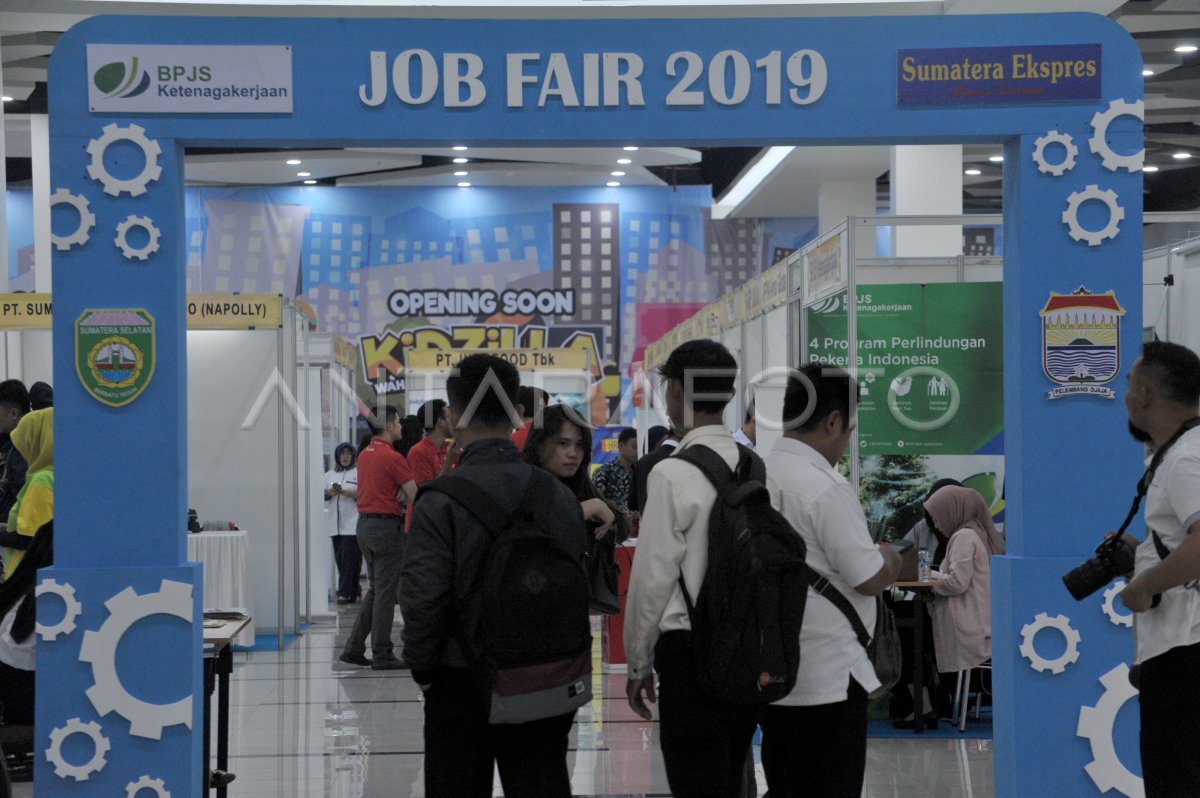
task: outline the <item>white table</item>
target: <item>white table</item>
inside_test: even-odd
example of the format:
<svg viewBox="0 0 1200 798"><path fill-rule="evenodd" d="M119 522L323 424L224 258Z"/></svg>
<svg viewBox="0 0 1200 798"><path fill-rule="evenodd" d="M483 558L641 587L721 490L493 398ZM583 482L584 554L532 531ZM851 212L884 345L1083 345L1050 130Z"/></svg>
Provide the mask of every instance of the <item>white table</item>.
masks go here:
<svg viewBox="0 0 1200 798"><path fill-rule="evenodd" d="M231 531L215 531L188 534L188 560L204 563L204 580L201 606L206 609L221 609L238 608L253 618L252 597L247 562L247 533L243 530ZM234 644L249 647L255 644L254 625L252 619L234 638Z"/></svg>

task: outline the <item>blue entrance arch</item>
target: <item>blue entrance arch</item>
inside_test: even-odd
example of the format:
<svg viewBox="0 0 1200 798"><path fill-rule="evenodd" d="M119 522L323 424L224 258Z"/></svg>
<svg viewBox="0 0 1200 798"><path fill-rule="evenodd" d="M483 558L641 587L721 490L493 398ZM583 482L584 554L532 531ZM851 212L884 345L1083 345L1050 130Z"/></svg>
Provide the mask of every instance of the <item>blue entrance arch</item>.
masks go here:
<svg viewBox="0 0 1200 798"><path fill-rule="evenodd" d="M71 29L56 47L49 70L52 186L84 199L95 224L53 258L57 449L57 564L45 576L71 588L81 608L75 630L38 643L37 747L59 765L37 769L39 795L111 795L146 775L177 796L201 794L201 683L198 573L185 562L186 445L183 146L317 147L359 145L719 145L1003 142L1005 159L1005 399L1008 553L993 568L997 795L1092 795L1111 786L1132 790L1134 745L1110 731L1124 697L1100 679L1129 657L1129 638L1103 614L1099 598L1076 605L1057 578L1091 550L1137 476L1138 451L1124 440L1121 403L1084 389L1052 402L1046 395L1058 385L1044 366L1043 314L1052 293L1109 292L1126 312L1106 345L1124 374L1140 343L1142 211L1141 55L1126 32L1102 17L1075 14L831 19L498 21L96 17ZM118 337L154 364L147 382L116 397L123 376L91 369L96 343ZM1080 633L1079 658L1059 668L1032 668L1059 656L1038 631L1040 614ZM53 624L62 616L62 600L44 594L37 609L42 623Z"/></svg>

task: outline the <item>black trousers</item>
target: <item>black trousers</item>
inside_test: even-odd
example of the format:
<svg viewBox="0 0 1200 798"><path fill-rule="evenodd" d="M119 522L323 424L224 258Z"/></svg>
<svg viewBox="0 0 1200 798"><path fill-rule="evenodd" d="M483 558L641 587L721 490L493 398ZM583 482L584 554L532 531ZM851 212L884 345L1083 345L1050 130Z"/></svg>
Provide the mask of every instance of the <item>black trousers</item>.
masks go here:
<svg viewBox="0 0 1200 798"><path fill-rule="evenodd" d="M487 721L487 709L484 699L467 671L463 669L439 669L430 688L425 692L425 793L428 798L491 798L493 783L493 763L497 766L506 798L570 798L571 788L566 759L569 734L574 722L575 712L521 724L490 725Z"/></svg>
<svg viewBox="0 0 1200 798"><path fill-rule="evenodd" d="M356 535L337 535L331 537L338 574L337 596L350 600L357 600L360 595L360 588L359 579L362 563L362 555L358 544Z"/></svg>
<svg viewBox="0 0 1200 798"><path fill-rule="evenodd" d="M664 633L655 648L655 668L660 678L658 692L661 745L671 792L675 798L739 798L744 770L758 718L756 711L732 708L707 698L698 690L691 646L691 633L679 631Z"/></svg>
<svg viewBox="0 0 1200 798"><path fill-rule="evenodd" d="M857 798L861 795L865 768L867 740L867 693L851 678L847 700L838 703L799 707L769 706L763 713L762 760L771 798Z"/></svg>
<svg viewBox="0 0 1200 798"><path fill-rule="evenodd" d="M0 661L0 722L4 725L34 725L35 671L16 669Z"/></svg>
<svg viewBox="0 0 1200 798"><path fill-rule="evenodd" d="M1139 701L1141 725L1140 746L1146 798L1194 798L1200 795L1200 759L1197 755L1197 742L1200 738L1200 692L1196 687L1196 679L1200 669L1200 643L1172 649L1143 663L1141 668Z"/></svg>

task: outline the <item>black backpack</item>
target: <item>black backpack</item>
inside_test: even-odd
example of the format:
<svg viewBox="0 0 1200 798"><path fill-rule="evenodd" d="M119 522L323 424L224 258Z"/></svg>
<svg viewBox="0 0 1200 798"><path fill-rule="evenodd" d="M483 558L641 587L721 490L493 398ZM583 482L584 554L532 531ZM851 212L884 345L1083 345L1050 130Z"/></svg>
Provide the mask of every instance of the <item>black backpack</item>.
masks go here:
<svg viewBox="0 0 1200 798"><path fill-rule="evenodd" d="M489 703L489 723L521 723L568 713L591 701L592 639L588 614L589 586L580 556L570 552L550 530L556 521L550 514L550 499L556 487L553 475L534 467L523 497L516 510L509 512L482 488L464 476L443 476L424 486L422 491L438 491L451 497L485 527L491 539L479 579L481 611L478 628L455 630Z"/></svg>
<svg viewBox="0 0 1200 798"><path fill-rule="evenodd" d="M770 503L763 460L740 444L738 465L731 470L722 457L708 447L696 444L674 455L700 469L718 491L708 523L708 565L700 592L694 603L681 574L679 580L692 624L694 652L701 689L715 699L741 708L766 705L786 696L795 685L800 656L799 637L812 573L805 563L806 544L790 524Z"/></svg>

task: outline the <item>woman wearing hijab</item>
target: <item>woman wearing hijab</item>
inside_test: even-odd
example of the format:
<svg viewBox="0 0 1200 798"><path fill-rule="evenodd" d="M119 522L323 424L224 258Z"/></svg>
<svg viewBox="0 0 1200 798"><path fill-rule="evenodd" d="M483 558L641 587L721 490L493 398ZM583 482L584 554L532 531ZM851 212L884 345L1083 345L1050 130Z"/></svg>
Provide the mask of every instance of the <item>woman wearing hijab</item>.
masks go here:
<svg viewBox="0 0 1200 798"><path fill-rule="evenodd" d="M358 516L357 503L358 484L355 449L352 444L344 442L337 446L334 453L334 467L326 473L324 494L326 526L332 542L338 575L337 604L352 603L358 599L360 588L358 579L361 568L361 551L358 546L356 534Z"/></svg>
<svg viewBox="0 0 1200 798"><path fill-rule="evenodd" d="M948 486L935 491L924 504L938 538L946 541L946 554L939 568L933 571L935 599L931 607L933 633L938 671L948 673L969 670L991 657L990 596L990 556L1004 554L1004 544L994 526L988 509L979 493L968 488Z"/></svg>
<svg viewBox="0 0 1200 798"><path fill-rule="evenodd" d="M10 511L5 530L0 536L0 556L3 560L5 580L11 578L38 530L54 517L53 502L54 480L53 457L53 407L26 413L11 434L13 445L28 462L26 481Z"/></svg>

